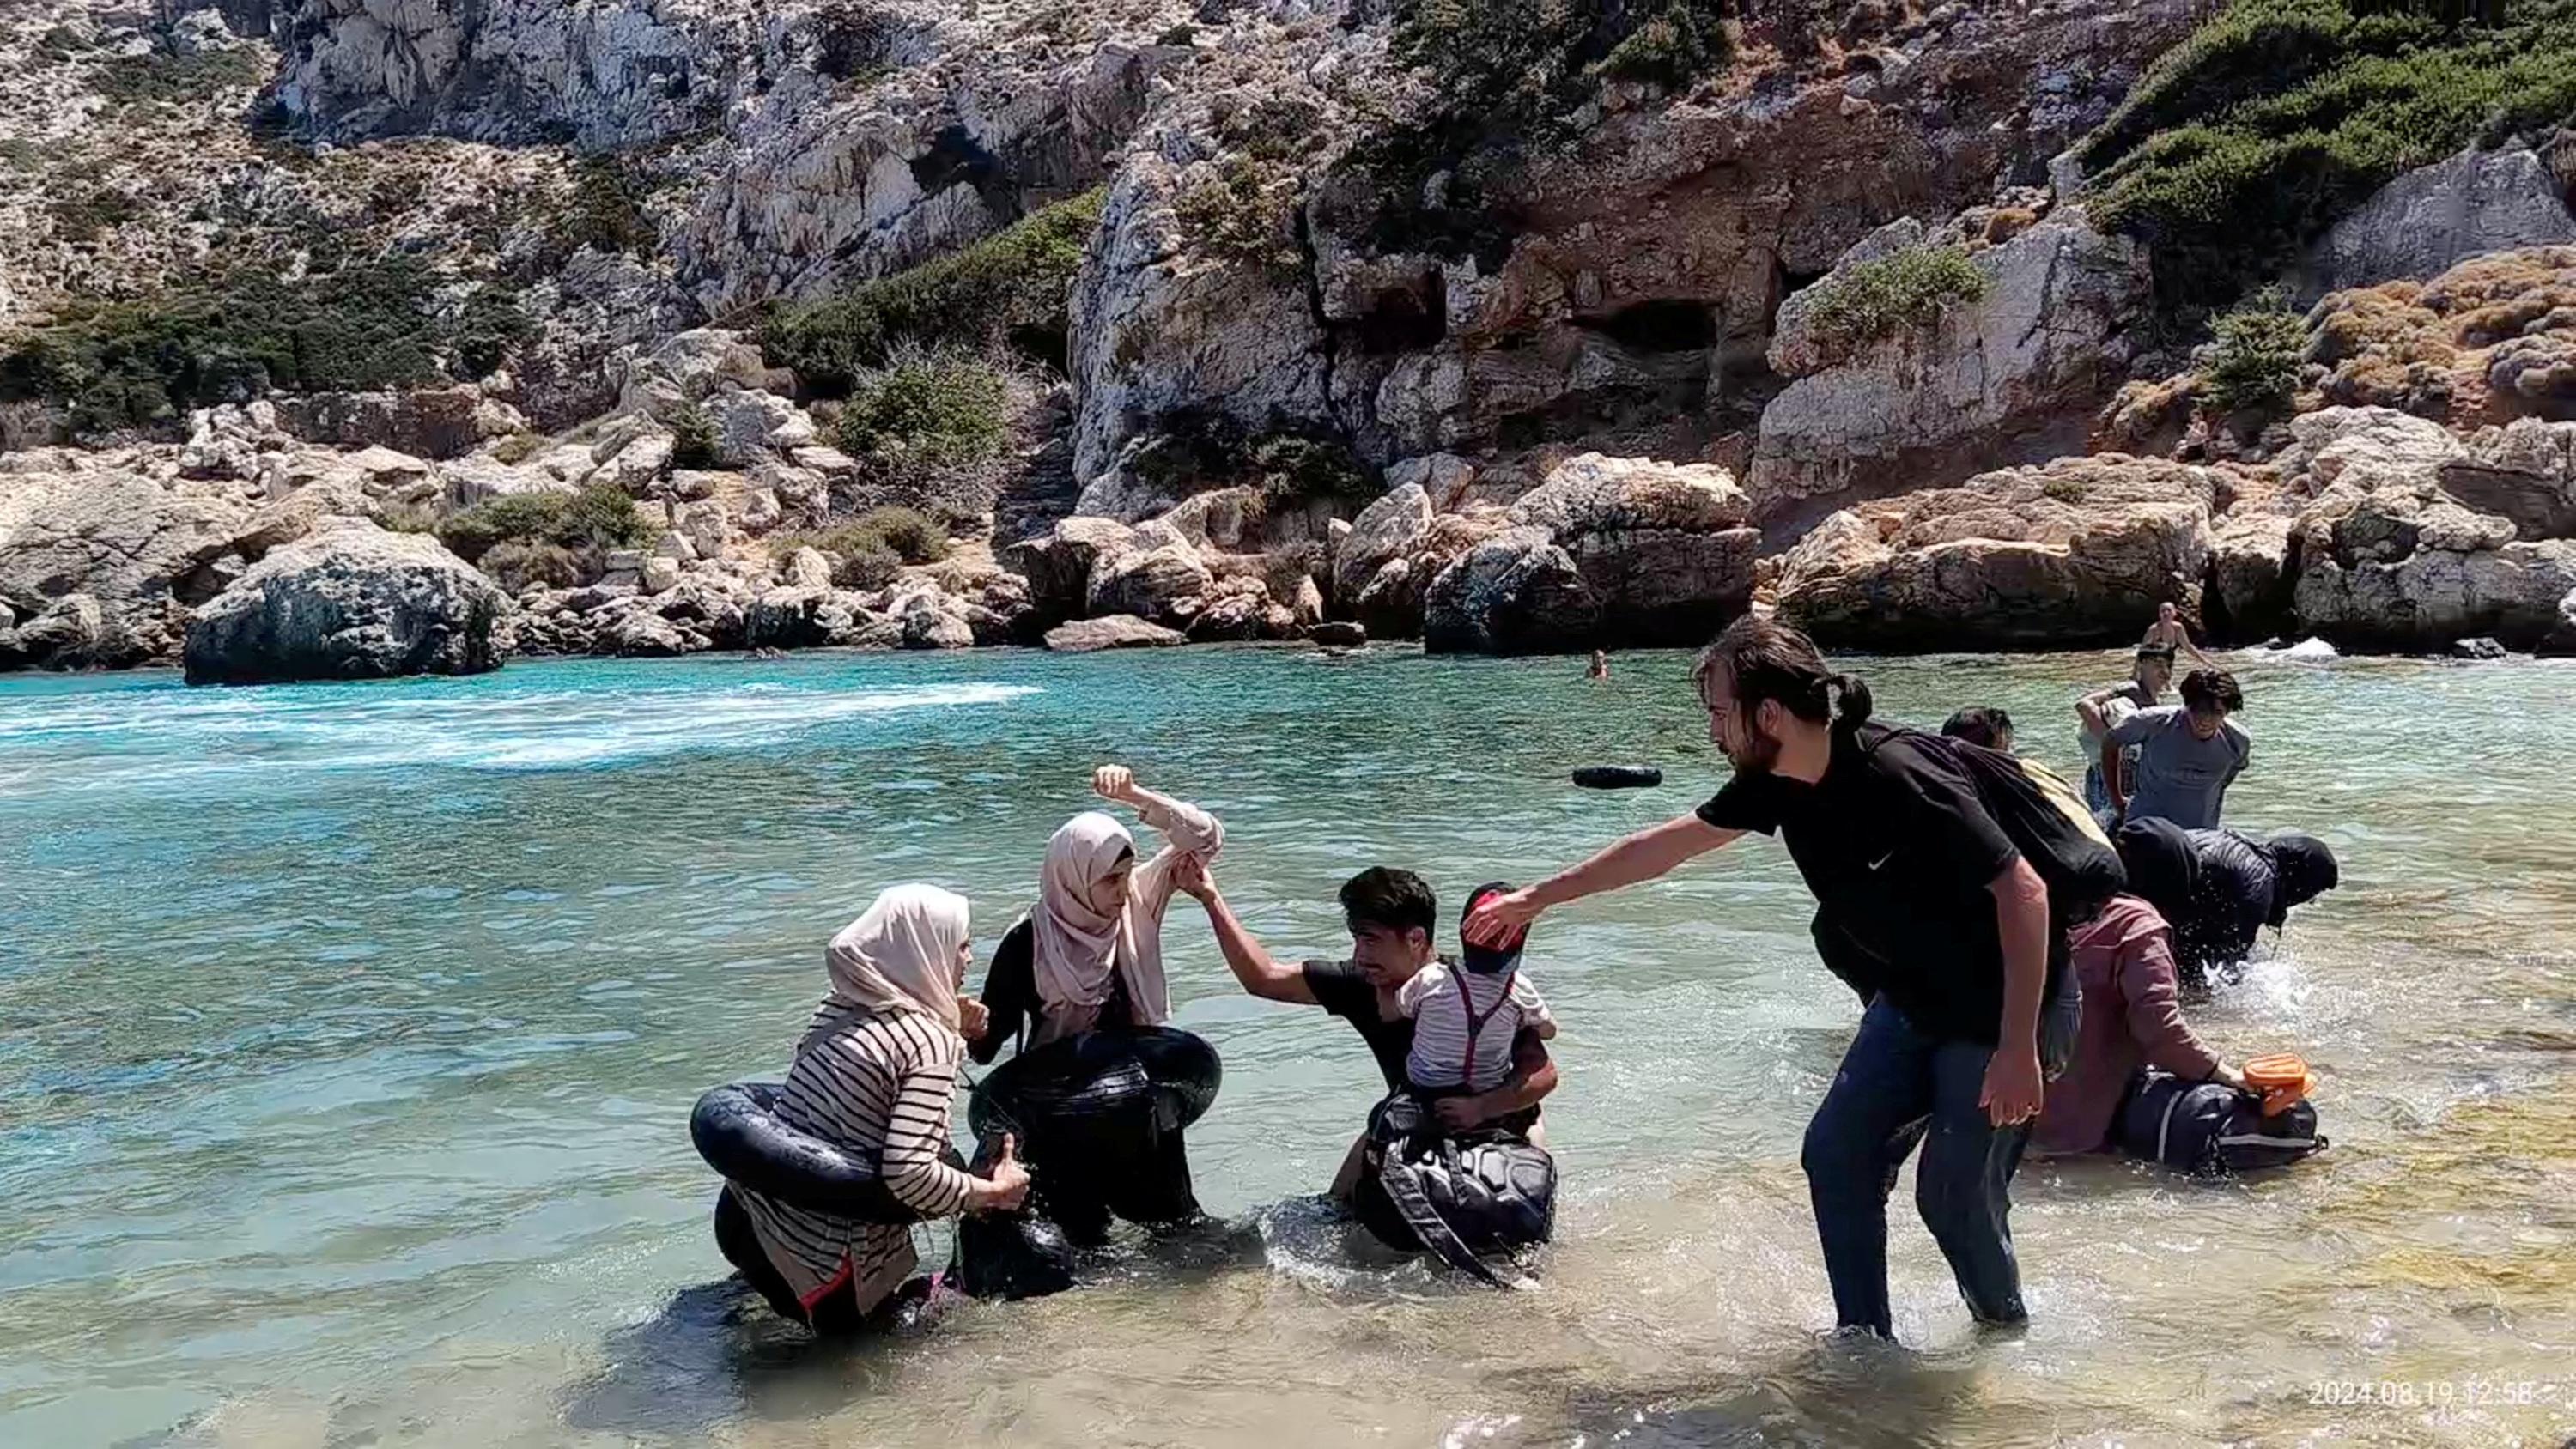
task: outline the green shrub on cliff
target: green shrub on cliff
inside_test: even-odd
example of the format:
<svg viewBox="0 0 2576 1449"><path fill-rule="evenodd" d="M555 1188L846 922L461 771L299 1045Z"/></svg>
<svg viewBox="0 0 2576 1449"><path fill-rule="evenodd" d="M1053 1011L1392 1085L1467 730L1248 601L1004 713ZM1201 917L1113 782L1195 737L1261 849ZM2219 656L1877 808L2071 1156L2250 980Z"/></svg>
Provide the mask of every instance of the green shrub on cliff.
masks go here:
<svg viewBox="0 0 2576 1449"><path fill-rule="evenodd" d="M1398 12L1389 51L1400 62L1432 76L1446 109L1461 115L1480 115L1499 130L1562 117L1592 97L1603 78L1651 83L1676 90L1722 67L1732 55L1723 0L1642 0L1628 5L1599 5L1580 0L1414 0Z"/></svg>
<svg viewBox="0 0 2576 1449"><path fill-rule="evenodd" d="M843 558L881 551L903 564L931 564L948 558L952 545L945 529L924 513L909 507L889 505L870 509L851 520L828 529L784 535L771 546L774 554L783 557L806 545Z"/></svg>
<svg viewBox="0 0 2576 1449"><path fill-rule="evenodd" d="M648 190L643 177L618 157L595 156L582 159L574 168L570 204L558 218L553 232L556 243L566 254L588 247L610 254L648 252L660 236L643 209Z"/></svg>
<svg viewBox="0 0 2576 1449"><path fill-rule="evenodd" d="M1821 350L1831 356L1847 356L1902 331L1930 326L1952 305L1976 301L1985 295L1991 280L1974 264L1964 246L1916 246L1837 270L1818 286L1808 309L1809 326Z"/></svg>
<svg viewBox="0 0 2576 1449"><path fill-rule="evenodd" d="M2396 176L2462 149L2519 131L2539 132L2576 114L2576 0L2515 0L2514 4L2370 3L2366 0L2233 0L2220 14L2150 69L2118 111L2081 145L2079 156L2092 169L2096 219L2150 243L2160 297L2170 312L2192 313L2229 300L2280 269L2340 217Z"/></svg>
<svg viewBox="0 0 2576 1449"><path fill-rule="evenodd" d="M1175 218L1192 251L1252 268L1287 273L1299 269L1304 255L1296 234L1297 174L1290 169L1236 156L1227 158L1212 177L1179 194L1174 203Z"/></svg>
<svg viewBox="0 0 2576 1449"><path fill-rule="evenodd" d="M551 545L563 548L639 547L654 541L655 528L626 493L610 484L592 484L570 493L521 493L487 499L440 522L434 530L440 542L466 561L480 562L488 552L503 544Z"/></svg>
<svg viewBox="0 0 2576 1449"><path fill-rule="evenodd" d="M986 461L1000 452L1009 439L1008 385L1000 371L983 361L957 354L935 354L907 360L858 384L836 423L837 441L847 453L883 464L916 462L939 466L969 465Z"/></svg>
<svg viewBox="0 0 2576 1449"><path fill-rule="evenodd" d="M869 370L885 366L904 345L985 349L1006 346L1061 367L1065 358L1068 294L1085 245L1098 220L1104 193L1096 190L1043 209L958 253L845 290L822 301L781 309L762 327L761 345L773 364L794 368L805 386L829 393L847 392Z"/></svg>
<svg viewBox="0 0 2576 1449"><path fill-rule="evenodd" d="M2289 308L2284 293L2268 288L2217 319L2212 326L2214 343L2209 364L2201 373L2204 396L2221 413L2286 405L2297 391L2308 342L2305 318Z"/></svg>
<svg viewBox="0 0 2576 1449"><path fill-rule="evenodd" d="M35 400L61 404L75 435L168 425L195 407L250 399L271 391L356 390L426 384L450 374L469 378L488 372L531 327L508 290L485 285L460 304L442 305L435 293L442 279L420 258L396 254L291 281L251 270L181 286L137 300L104 305L0 342L0 402Z"/></svg>

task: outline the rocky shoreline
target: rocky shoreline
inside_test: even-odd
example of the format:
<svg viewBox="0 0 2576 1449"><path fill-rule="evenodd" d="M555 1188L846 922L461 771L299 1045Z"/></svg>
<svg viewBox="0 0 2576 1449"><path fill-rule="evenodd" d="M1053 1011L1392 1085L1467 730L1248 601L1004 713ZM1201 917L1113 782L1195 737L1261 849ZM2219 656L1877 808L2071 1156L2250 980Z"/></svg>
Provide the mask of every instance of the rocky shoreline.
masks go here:
<svg viewBox="0 0 2576 1449"><path fill-rule="evenodd" d="M1831 30L1730 19L1720 48L1627 76L1599 61L1514 135L1496 113L1459 132L1417 15L1301 4L990 13L790 1L765 29L702 0L631 7L600 29L547 5L170 0L147 22L101 0L55 0L46 18L0 24L0 90L75 99L0 124L0 141L93 156L95 179L48 172L0 255L0 669L180 664L205 683L473 671L534 655L1376 639L1501 654L1697 644L1745 609L1775 608L1835 648L1878 650L2089 648L2123 641L2164 601L2222 644L2313 634L2349 651L2445 654L2465 638L2543 654L2576 648L2576 123L2484 140L2360 195L2273 273L2286 289L2178 342L2175 259L2125 218L2136 125L2238 21L2193 3L1859 4ZM315 216L384 251L368 313L308 289ZM256 287L157 304L225 248L257 261ZM574 38L615 64L556 65Z"/></svg>

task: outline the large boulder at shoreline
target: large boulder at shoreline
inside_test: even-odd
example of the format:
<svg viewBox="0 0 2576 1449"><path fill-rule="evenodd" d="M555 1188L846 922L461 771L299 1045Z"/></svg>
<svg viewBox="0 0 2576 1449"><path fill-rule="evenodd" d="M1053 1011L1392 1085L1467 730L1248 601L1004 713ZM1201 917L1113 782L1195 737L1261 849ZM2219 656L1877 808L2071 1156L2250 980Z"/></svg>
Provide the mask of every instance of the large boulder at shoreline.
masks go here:
<svg viewBox="0 0 2576 1449"><path fill-rule="evenodd" d="M1516 501L1507 515L1513 525L1544 528L1572 560L1593 608L1591 641L1630 647L1700 644L1750 604L1760 541L1759 532L1746 526L1749 503L1730 473L1716 466L1589 454L1578 455L1553 468L1540 487Z"/></svg>
<svg viewBox="0 0 2576 1449"><path fill-rule="evenodd" d="M271 553L195 614L188 625L184 661L190 684L242 684L483 672L499 667L510 651L509 601L491 581L426 535L389 533L361 521L349 522Z"/></svg>
<svg viewBox="0 0 2576 1449"><path fill-rule="evenodd" d="M1964 485L1870 503L1836 514L1799 542L1784 559L1778 587L1779 613L1830 647L1906 650L2062 647L2127 641L2163 601L2194 607L2211 552L2211 511L2221 483L2212 469L2111 454L1983 474Z"/></svg>
<svg viewBox="0 0 2576 1449"><path fill-rule="evenodd" d="M1378 572L1413 546L1430 529L1436 511L1432 500L1422 484L1407 482L1396 487L1364 508L1352 522L1349 531L1334 543L1332 559L1332 597L1346 608L1354 604Z"/></svg>
<svg viewBox="0 0 2576 1449"><path fill-rule="evenodd" d="M1054 652L1083 653L1115 649L1170 647L1187 643L1186 635L1131 616L1120 615L1074 621L1048 631L1044 640L1045 647Z"/></svg>
<svg viewBox="0 0 2576 1449"><path fill-rule="evenodd" d="M1513 527L1475 546L1441 572L1424 594L1423 640L1428 651L1506 654L1563 652L1586 646L1594 635L1600 607L1570 554L1541 527Z"/></svg>
<svg viewBox="0 0 2576 1449"><path fill-rule="evenodd" d="M36 619L73 594L89 600L99 619L96 631L64 629L21 640L16 657L25 664L124 666L175 656L188 605L213 593L200 579L201 572L232 551L253 507L237 493L166 482L121 469L0 472L0 601L24 619ZM58 656L55 641L71 646Z"/></svg>

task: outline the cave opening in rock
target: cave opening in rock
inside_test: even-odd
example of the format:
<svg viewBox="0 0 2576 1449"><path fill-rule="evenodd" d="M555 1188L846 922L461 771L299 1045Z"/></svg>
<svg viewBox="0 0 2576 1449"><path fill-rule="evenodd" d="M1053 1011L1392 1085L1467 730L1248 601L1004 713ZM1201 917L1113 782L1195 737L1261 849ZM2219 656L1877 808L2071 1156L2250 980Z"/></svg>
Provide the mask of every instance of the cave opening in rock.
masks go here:
<svg viewBox="0 0 2576 1449"><path fill-rule="evenodd" d="M1662 299L1634 303L1607 314L1577 319L1578 324L1634 351L1661 353L1703 351L1714 343L1717 333L1715 314L1706 303L1688 300Z"/></svg>
<svg viewBox="0 0 2576 1449"><path fill-rule="evenodd" d="M1425 271L1414 285L1380 289L1353 326L1363 352L1372 355L1388 355L1419 350L1436 345L1446 337L1446 306L1445 281L1440 271Z"/></svg>

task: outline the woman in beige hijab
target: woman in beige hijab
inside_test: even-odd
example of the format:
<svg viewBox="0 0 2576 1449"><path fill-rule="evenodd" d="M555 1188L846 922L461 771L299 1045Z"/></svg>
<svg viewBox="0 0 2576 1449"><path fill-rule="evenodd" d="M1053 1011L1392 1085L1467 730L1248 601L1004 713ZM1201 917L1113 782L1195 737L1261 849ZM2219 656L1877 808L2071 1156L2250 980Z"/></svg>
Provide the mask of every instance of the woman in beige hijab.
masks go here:
<svg viewBox="0 0 2576 1449"><path fill-rule="evenodd" d="M990 1178L978 1178L949 1164L951 1100L967 1038L985 1034L984 1012L959 994L971 947L967 900L927 884L890 888L826 947L830 989L801 1040L776 1111L782 1121L854 1155L875 1158L887 1191L926 1218L1019 1206L1029 1181L1006 1138ZM854 1220L785 1203L739 1186L728 1186L717 1208L717 1237L724 1252L781 1312L826 1333L859 1328L890 1301L917 1263L908 1227Z"/></svg>
<svg viewBox="0 0 2576 1449"><path fill-rule="evenodd" d="M993 1062L1006 1039L1021 1039L1021 1050L1033 1050L1081 1033L1160 1026L1170 1019L1170 1003L1161 950L1162 920L1175 893L1174 870L1183 859L1212 860L1223 847L1224 829L1213 814L1138 785L1132 771L1114 764L1095 771L1091 787L1102 799L1134 808L1143 824L1164 834L1164 847L1141 863L1130 830L1105 812L1084 812L1067 821L1049 841L1036 905L1002 937L989 968L980 1004L990 1011L991 1027L970 1048L977 1063ZM1167 1199L1172 1217L1196 1217L1179 1132L1164 1133L1162 1175L1173 1180ZM1106 1207L1073 1207L1059 1200L1049 1206L1075 1241L1094 1240L1105 1229Z"/></svg>

